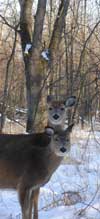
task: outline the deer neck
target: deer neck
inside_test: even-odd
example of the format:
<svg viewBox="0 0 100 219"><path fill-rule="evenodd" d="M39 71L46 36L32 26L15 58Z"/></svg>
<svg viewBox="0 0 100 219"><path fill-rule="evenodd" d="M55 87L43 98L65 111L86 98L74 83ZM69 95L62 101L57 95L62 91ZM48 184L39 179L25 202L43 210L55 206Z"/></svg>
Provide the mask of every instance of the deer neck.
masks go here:
<svg viewBox="0 0 100 219"><path fill-rule="evenodd" d="M53 153L49 153L47 156L47 163L46 167L48 172L48 174L47 178L50 178L53 173L58 167L62 161L63 159L63 157L59 156L52 152Z"/></svg>
<svg viewBox="0 0 100 219"><path fill-rule="evenodd" d="M52 127L55 131L59 131L64 129L64 124L58 124L60 125L56 124L58 125L52 124L52 123L48 121L47 127L48 125L48 127Z"/></svg>

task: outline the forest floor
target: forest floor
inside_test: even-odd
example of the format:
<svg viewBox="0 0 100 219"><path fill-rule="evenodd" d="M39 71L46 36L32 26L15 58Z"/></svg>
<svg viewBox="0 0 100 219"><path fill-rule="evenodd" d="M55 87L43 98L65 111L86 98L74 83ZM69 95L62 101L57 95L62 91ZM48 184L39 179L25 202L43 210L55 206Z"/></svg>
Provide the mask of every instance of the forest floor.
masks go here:
<svg viewBox="0 0 100 219"><path fill-rule="evenodd" d="M64 160L64 161L53 175L51 179L48 184L41 188L41 192L39 202L39 218L42 219L46 218L51 219L100 219L100 129L95 129L94 133L88 126L83 130L78 126L76 126L73 131L72 136L72 145L71 150L67 157ZM21 211L20 206L18 200L17 193L14 191L3 190L5 191L0 190L0 219L21 219Z"/></svg>

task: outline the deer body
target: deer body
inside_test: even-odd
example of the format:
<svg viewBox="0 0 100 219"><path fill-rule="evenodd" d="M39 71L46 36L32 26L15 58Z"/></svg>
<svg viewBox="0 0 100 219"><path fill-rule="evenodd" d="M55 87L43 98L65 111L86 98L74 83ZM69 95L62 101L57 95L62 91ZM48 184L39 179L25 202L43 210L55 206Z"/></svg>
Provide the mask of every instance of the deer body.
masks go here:
<svg viewBox="0 0 100 219"><path fill-rule="evenodd" d="M0 137L0 188L4 188L17 189L19 196L19 200L21 205L22 213L22 219L32 219L32 205L34 205L34 219L38 219L38 199L40 187L44 185L48 181L55 170L56 170L63 158L63 157L69 149L70 147L69 137L72 127L67 129L67 130L49 135L45 132L43 133L31 134L27 135L21 134L23 135L13 135L1 134Z"/></svg>
<svg viewBox="0 0 100 219"><path fill-rule="evenodd" d="M28 186L33 187L36 183L37 187L43 184L47 178L48 174L48 169L51 176L52 172L52 169L50 172L50 168L51 170L53 164L53 169L55 169L61 159L60 158L59 160L57 156L57 161L56 163L52 162L55 161L56 155L50 151L50 149L48 145L50 140L49 138L43 140L45 144L48 144L43 146L41 142L41 136L45 137L41 135L39 136L40 140L40 144L38 146L38 142L36 140L38 136L30 135L1 135L0 138L0 187L3 188L12 188L17 189L17 188L22 181L27 183L26 180L27 179L31 177L30 184L30 186L28 181ZM13 141L17 141L14 144ZM48 155L49 157L49 162L48 159ZM19 142L20 140L20 144L19 146ZM35 144L34 146L34 142L35 140ZM47 137L49 136L44 136Z"/></svg>

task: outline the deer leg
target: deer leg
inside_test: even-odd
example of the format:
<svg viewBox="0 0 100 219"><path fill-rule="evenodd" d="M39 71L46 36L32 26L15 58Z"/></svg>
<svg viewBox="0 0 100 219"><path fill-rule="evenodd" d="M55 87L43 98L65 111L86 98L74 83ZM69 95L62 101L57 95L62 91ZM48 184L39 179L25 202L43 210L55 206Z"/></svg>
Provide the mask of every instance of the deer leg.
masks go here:
<svg viewBox="0 0 100 219"><path fill-rule="evenodd" d="M22 219L32 219L32 189L30 188L26 189L24 188L20 188L19 193L19 198L22 210Z"/></svg>
<svg viewBox="0 0 100 219"><path fill-rule="evenodd" d="M33 191L33 202L34 210L34 214L33 219L38 219L38 200L39 196L40 188L39 188Z"/></svg>

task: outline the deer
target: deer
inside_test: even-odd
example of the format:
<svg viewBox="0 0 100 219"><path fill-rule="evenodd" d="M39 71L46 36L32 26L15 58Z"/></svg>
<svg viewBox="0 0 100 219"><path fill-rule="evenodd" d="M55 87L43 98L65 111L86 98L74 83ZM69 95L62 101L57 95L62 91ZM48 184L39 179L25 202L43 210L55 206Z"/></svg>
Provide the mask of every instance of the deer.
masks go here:
<svg viewBox="0 0 100 219"><path fill-rule="evenodd" d="M76 96L70 96L65 100L55 100L54 97L55 96L49 95L47 97L47 111L48 117L47 126L54 128L55 131L64 129L66 118L67 110L73 107L76 103Z"/></svg>
<svg viewBox="0 0 100 219"><path fill-rule="evenodd" d="M49 127L45 127L45 131L41 133L23 134L1 134L0 137L0 189L14 189L18 192L19 202L21 206L22 215L22 219L32 219L32 208L34 205L34 213L33 218L38 219L38 202L40 190L40 187L45 185L49 180L62 161L63 157L67 154L70 149L70 134L74 125L72 123L67 129L58 131L56 132L53 128Z"/></svg>

